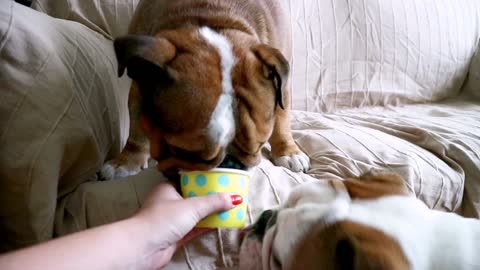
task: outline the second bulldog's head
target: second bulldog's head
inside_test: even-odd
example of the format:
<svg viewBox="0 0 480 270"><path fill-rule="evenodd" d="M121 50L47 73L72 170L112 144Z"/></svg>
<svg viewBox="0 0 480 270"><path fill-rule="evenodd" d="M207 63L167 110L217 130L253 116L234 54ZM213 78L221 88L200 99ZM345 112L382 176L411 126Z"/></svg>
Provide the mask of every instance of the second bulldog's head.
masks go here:
<svg viewBox="0 0 480 270"><path fill-rule="evenodd" d="M248 229L242 243L240 258L240 269L251 270L275 270L300 269L291 267L295 260L298 247L311 233L314 228L324 229L338 221L344 219L348 210L350 199L347 192L342 185L335 182L318 181L305 184L295 188L289 196L286 202L276 209L268 210L264 212L253 226Z"/></svg>
<svg viewBox="0 0 480 270"><path fill-rule="evenodd" d="M275 209L265 211L251 228L247 228L242 244L239 258L241 270L312 270L316 269L335 270L366 270L377 269L394 270L413 269L403 247L404 242L398 240L405 231L400 229L410 226L412 219L409 213L419 205L417 198L408 196L408 190L402 178L386 175L361 179L348 179L344 182L336 180L330 181L317 181L301 185L293 190L285 203ZM393 199L389 201L374 201L380 197Z"/></svg>
<svg viewBox="0 0 480 270"><path fill-rule="evenodd" d="M115 51L118 59L120 77L127 68L127 75L133 79L132 90L138 92L137 100L141 103L141 111L145 133L149 137L152 157L159 162L159 169L164 172L173 169L204 170L218 166L228 154L246 167L256 166L260 159L260 148L269 138L273 129L276 106L283 108L284 88L289 72L288 63L279 51L266 45L251 43L233 44L223 35L208 28L204 27L159 32L157 36L129 35L115 40Z"/></svg>

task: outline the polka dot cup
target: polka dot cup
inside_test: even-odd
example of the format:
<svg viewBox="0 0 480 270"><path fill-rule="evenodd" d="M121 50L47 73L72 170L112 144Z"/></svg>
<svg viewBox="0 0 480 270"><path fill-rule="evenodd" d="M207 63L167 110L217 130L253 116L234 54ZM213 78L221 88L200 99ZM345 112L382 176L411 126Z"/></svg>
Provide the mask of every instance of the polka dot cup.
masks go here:
<svg viewBox="0 0 480 270"><path fill-rule="evenodd" d="M203 228L243 228L246 226L249 183L251 176L247 171L231 169L216 169L209 171L203 171L181 172L181 189L184 198L200 196L205 196L217 193L229 193L233 195L241 195L243 198L243 203L237 206L233 209L229 211L209 216L200 222L196 227Z"/></svg>

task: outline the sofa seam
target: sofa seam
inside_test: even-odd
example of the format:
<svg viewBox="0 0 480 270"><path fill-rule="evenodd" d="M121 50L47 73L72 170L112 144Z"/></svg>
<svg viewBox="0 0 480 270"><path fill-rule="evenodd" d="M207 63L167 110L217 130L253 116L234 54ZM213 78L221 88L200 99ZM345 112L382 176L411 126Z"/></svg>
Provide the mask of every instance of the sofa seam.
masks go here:
<svg viewBox="0 0 480 270"><path fill-rule="evenodd" d="M34 167L35 167L36 162L39 158L40 154L46 143L56 129L71 107L73 103L74 99L73 95L65 108L65 109L61 115L56 121L53 127L50 131L45 137L38 150L34 156L29 166L27 180L28 178L27 185L28 191L26 192L28 195L28 209L31 209L32 185L33 179L32 179ZM28 215L28 220L30 224L31 221L31 215ZM55 201L55 205L57 203L56 199ZM58 189L57 192L58 194Z"/></svg>

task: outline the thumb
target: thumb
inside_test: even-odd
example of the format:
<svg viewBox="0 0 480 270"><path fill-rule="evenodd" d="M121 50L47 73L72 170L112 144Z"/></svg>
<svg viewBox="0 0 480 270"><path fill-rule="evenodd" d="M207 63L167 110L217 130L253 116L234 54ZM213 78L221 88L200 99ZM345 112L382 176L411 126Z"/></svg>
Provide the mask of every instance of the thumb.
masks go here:
<svg viewBox="0 0 480 270"><path fill-rule="evenodd" d="M226 211L231 209L238 205L238 195L235 197L230 196L229 194L223 193L218 194L200 197L189 198L183 201L184 205L184 209L192 213L194 218L194 222L197 223L209 215L214 213ZM242 200L240 196L240 202Z"/></svg>

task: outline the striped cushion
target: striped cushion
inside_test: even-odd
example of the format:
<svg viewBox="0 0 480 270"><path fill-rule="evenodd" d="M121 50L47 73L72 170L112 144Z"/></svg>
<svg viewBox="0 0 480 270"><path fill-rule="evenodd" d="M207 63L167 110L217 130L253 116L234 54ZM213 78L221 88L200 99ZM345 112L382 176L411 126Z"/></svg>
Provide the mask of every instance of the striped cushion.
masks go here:
<svg viewBox="0 0 480 270"><path fill-rule="evenodd" d="M293 83L293 104L295 109L319 112L327 112L345 108L436 101L455 95L459 92L466 76L471 58L477 47L480 31L478 16L480 12L480 2L476 0L346 0L339 1L329 0L289 0L294 44Z"/></svg>
<svg viewBox="0 0 480 270"><path fill-rule="evenodd" d="M476 49L480 35L479 15L480 2L476 0L327 0L282 0L289 12L293 34L293 47L294 55L292 68L293 102L293 109L317 112L329 112L345 108L379 105L392 105L436 101L455 95L459 92L467 74L471 58ZM104 0L100 2L93 0L33 0L33 7L55 17L77 21L110 38L125 34L131 17L139 0Z"/></svg>

